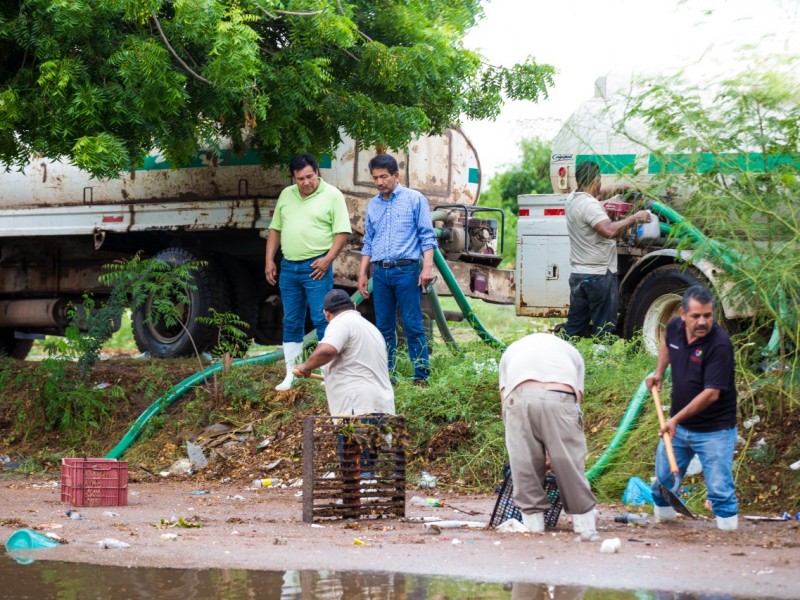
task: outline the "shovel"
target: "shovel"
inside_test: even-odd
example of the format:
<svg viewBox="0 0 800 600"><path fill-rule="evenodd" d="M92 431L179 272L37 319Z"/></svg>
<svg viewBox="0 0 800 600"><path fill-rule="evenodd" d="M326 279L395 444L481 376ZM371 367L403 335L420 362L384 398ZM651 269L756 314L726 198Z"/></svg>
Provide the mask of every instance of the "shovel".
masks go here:
<svg viewBox="0 0 800 600"><path fill-rule="evenodd" d="M671 440L669 433L664 433L662 437L674 483L671 490L662 485L659 485L660 491L673 509L677 512L692 519L696 519L696 517L681 501L676 494L680 486L680 476ZM663 428L665 420L660 399L660 395L657 387L653 386L651 390L655 405L660 427Z"/></svg>
<svg viewBox="0 0 800 600"><path fill-rule="evenodd" d="M314 373L310 373L306 378L312 379L320 381L324 381L324 376L320 374ZM302 372L296 366L293 370L293 374L297 377L303 378Z"/></svg>

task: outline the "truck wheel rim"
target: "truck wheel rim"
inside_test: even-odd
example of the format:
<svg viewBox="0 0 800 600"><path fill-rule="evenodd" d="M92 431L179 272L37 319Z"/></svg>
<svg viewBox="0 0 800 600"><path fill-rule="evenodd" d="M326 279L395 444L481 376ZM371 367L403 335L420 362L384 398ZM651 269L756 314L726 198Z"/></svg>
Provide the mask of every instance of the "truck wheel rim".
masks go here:
<svg viewBox="0 0 800 600"><path fill-rule="evenodd" d="M671 319L678 316L682 298L677 294L665 294L655 300L647 311L642 328L642 332L643 338L647 351L654 355L658 355L658 350L663 340L666 327Z"/></svg>
<svg viewBox="0 0 800 600"><path fill-rule="evenodd" d="M146 327L153 339L162 344L172 344L184 334L184 329L179 325L169 327L166 323L160 322L156 324L148 320L146 323ZM191 312L191 301L189 304L181 303L175 304L180 313L180 319L185 325L188 316ZM150 317L153 301L152 295L146 300L144 314Z"/></svg>

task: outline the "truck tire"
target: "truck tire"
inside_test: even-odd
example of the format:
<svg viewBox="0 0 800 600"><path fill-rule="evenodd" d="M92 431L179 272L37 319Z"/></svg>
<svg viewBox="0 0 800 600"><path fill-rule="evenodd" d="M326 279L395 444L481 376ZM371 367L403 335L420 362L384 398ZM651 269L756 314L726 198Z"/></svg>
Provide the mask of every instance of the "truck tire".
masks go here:
<svg viewBox="0 0 800 600"><path fill-rule="evenodd" d="M624 337L629 339L641 330L645 347L652 355L657 355L667 323L674 317L678 315L683 292L692 285L708 285L701 273L692 267L682 269L679 265L673 264L659 267L644 277L635 289L627 308L624 329Z"/></svg>
<svg viewBox="0 0 800 600"><path fill-rule="evenodd" d="M189 291L189 304L183 307L183 320L185 327L177 326L170 328L163 324L155 325L147 320L147 316L154 300L152 296L146 299L143 305L132 311L132 329L134 338L139 350L160 358L166 358L194 355L196 346L197 352L204 352L216 342L216 329L197 322L197 317L208 316L210 307L222 313L230 310L230 304L227 279L214 262L209 262L206 266L194 271L192 279L195 289ZM200 260L196 255L182 248L168 248L158 253L155 258L168 262L183 264Z"/></svg>
<svg viewBox="0 0 800 600"><path fill-rule="evenodd" d="M230 255L222 254L215 256L213 260L222 270L226 279L229 293L231 310L249 325L245 332L250 340L255 338L258 318L258 305L256 289L253 276L241 261Z"/></svg>
<svg viewBox="0 0 800 600"><path fill-rule="evenodd" d="M13 329L0 329L0 352L11 358L18 360L24 360L27 356L32 348L33 340L27 339L17 339L15 338Z"/></svg>

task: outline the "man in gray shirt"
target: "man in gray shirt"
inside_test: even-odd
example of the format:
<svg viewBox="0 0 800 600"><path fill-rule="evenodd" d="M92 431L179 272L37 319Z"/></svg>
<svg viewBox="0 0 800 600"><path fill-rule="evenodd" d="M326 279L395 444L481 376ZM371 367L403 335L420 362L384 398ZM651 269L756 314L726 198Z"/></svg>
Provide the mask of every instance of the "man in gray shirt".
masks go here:
<svg viewBox="0 0 800 600"><path fill-rule="evenodd" d="M565 211L570 242L570 307L564 332L570 337L582 335L591 321L592 325L591 334L598 337L615 331L618 311L617 306L618 298L616 238L621 237L635 224L649 222L649 212L642 210L617 222L611 221L597 197L601 186L600 169L597 163L585 160L575 169L578 189L570 194L566 200Z"/></svg>

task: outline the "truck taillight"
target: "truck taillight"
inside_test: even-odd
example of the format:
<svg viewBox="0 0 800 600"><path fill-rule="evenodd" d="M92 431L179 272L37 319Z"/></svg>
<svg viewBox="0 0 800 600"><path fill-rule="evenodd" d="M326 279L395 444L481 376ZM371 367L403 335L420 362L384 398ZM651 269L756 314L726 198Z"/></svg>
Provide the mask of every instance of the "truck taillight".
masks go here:
<svg viewBox="0 0 800 600"><path fill-rule="evenodd" d="M521 217L526 217L530 215L530 210L526 208L527 209L519 209L519 213L518 216Z"/></svg>
<svg viewBox="0 0 800 600"><path fill-rule="evenodd" d="M558 170L558 186L559 190L567 190L568 186L568 177L567 179L568 171L565 166L561 166Z"/></svg>

